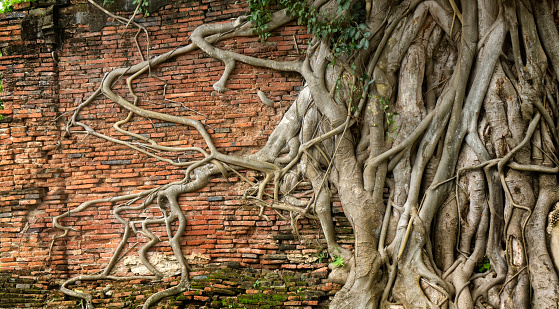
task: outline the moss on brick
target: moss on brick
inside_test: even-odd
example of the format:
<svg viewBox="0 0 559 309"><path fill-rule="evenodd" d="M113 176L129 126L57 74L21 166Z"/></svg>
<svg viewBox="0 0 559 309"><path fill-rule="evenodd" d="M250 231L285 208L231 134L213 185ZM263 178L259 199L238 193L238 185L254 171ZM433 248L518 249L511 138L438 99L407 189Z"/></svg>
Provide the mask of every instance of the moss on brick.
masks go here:
<svg viewBox="0 0 559 309"><path fill-rule="evenodd" d="M208 277L202 276L192 280L193 289L173 297L165 299L160 303L160 308L184 308L206 306L213 308L284 308L286 302L299 301L312 301L312 308L323 308L331 296L322 291L322 287L314 286L305 281L308 276L290 272L279 272L259 271L247 269L207 268L203 271L208 273ZM83 282L73 288L82 290L92 295L96 308L114 308L129 307L134 308L142 305L148 297L157 291L172 286L177 278L170 278L161 283L155 284L148 284L112 283L106 291L107 284L92 282ZM58 286L51 286L51 290L42 290L36 287L34 281L23 278L19 280L4 273L0 273L0 284L13 286L0 292L0 299L9 299L11 303L26 303L29 308L72 308L79 307L80 300L65 296L57 290ZM14 287L18 284L26 289L18 289ZM306 303L300 307L309 307Z"/></svg>

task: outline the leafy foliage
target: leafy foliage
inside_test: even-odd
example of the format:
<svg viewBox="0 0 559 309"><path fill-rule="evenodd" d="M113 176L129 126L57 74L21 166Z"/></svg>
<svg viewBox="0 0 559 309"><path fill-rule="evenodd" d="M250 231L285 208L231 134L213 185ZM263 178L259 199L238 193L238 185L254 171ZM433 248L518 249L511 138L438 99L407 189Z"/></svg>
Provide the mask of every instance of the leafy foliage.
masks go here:
<svg viewBox="0 0 559 309"><path fill-rule="evenodd" d="M341 256L336 256L331 264L336 267L341 267L345 266L345 262L343 257Z"/></svg>
<svg viewBox="0 0 559 309"><path fill-rule="evenodd" d="M344 267L345 265L345 261L343 257L340 253L340 250L336 247L334 247L334 248L338 255L332 256L333 262L332 260L332 265L335 267Z"/></svg>
<svg viewBox="0 0 559 309"><path fill-rule="evenodd" d="M139 8L138 10L142 12L144 15L149 16L148 6L149 4L149 0L133 0L133 4L137 5L138 6L139 4ZM103 5L106 5L114 3L114 0L103 0Z"/></svg>
<svg viewBox="0 0 559 309"><path fill-rule="evenodd" d="M326 13L321 13L314 7L308 6L306 2L301 0L248 0L250 14L247 19L254 23L255 31L259 33L261 40L266 40L271 34L266 31L267 25L272 20L271 8L286 9L287 13L296 18L299 25L306 26L307 32L329 44L333 58L337 57L343 53L350 55L361 49L368 49L369 45L369 40L371 35L364 22L365 16L365 11L359 1L353 7L350 0L337 0L338 8L335 16L325 16Z"/></svg>
<svg viewBox="0 0 559 309"><path fill-rule="evenodd" d="M323 251L319 253L316 253L315 255L317 258L315 262L320 263L322 263L324 259L328 259L329 257L329 255L327 251Z"/></svg>
<svg viewBox="0 0 559 309"><path fill-rule="evenodd" d="M270 32L266 32L267 25L272 19L272 15L270 9L270 0L248 0L249 9L252 14L248 16L248 20L252 21L254 24L255 31L259 33L259 36L262 41L264 41L270 36Z"/></svg>
<svg viewBox="0 0 559 309"><path fill-rule="evenodd" d="M13 11L13 5L19 3L30 2L34 2L37 0L0 0L0 14L9 12Z"/></svg>
<svg viewBox="0 0 559 309"><path fill-rule="evenodd" d="M474 271L477 273L483 273L489 270L491 267L490 261L488 257L486 256L484 256L484 258L481 264L476 267L478 268Z"/></svg>
<svg viewBox="0 0 559 309"><path fill-rule="evenodd" d="M389 133L393 133L395 134L397 130L397 126L395 120L395 116L399 114L396 112L392 112L390 108L390 102L385 97L381 97L380 100L385 115L388 128L388 130L387 134Z"/></svg>

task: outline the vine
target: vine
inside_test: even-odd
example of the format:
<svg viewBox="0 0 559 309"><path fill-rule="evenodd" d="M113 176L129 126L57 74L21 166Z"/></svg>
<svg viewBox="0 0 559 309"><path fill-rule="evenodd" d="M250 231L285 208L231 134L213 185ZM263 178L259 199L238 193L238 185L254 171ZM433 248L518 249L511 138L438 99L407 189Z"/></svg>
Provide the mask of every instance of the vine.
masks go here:
<svg viewBox="0 0 559 309"><path fill-rule="evenodd" d="M286 10L287 14L295 18L298 24L307 28L307 33L311 34L315 37L325 42L328 42L333 58L336 58L344 53L351 56L359 50L369 48L371 33L367 31L367 27L364 22L365 18L365 11L360 2L356 2L352 5L352 0L335 0L338 6L336 12L321 12L314 6L309 6L305 1L295 0L248 0L250 14L247 19L254 23L254 31L259 34L260 40L264 41L272 34L268 31L268 24L271 20L271 8L275 7Z"/></svg>

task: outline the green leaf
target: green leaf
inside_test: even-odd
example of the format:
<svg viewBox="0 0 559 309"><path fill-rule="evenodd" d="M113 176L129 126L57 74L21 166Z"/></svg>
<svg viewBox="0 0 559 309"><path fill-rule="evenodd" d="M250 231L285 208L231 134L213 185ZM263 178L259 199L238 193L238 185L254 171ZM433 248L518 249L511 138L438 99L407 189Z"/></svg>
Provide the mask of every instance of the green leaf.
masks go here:
<svg viewBox="0 0 559 309"><path fill-rule="evenodd" d="M363 41L361 40L357 46L356 48L359 49L361 49L363 45Z"/></svg>
<svg viewBox="0 0 559 309"><path fill-rule="evenodd" d="M362 34L360 33L362 32L357 31L354 36L355 41L356 40L360 39Z"/></svg>

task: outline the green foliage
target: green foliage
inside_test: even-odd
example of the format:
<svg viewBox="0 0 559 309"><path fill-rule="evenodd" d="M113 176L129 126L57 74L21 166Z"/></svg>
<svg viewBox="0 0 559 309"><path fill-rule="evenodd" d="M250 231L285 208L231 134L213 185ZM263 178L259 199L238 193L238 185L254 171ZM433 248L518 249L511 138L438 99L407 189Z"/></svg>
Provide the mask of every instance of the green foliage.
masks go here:
<svg viewBox="0 0 559 309"><path fill-rule="evenodd" d="M272 20L272 16L270 8L271 2L270 0L248 0L249 9L251 14L248 16L248 20L253 22L255 31L259 33L259 36L262 41L264 41L270 36L269 32L265 31L268 27L268 23Z"/></svg>
<svg viewBox="0 0 559 309"><path fill-rule="evenodd" d="M331 257L333 258L332 265L335 267L343 267L345 266L345 262L343 257L341 256L340 251L337 247L334 247L335 251L339 254L336 256Z"/></svg>
<svg viewBox="0 0 559 309"><path fill-rule="evenodd" d="M345 262L343 257L341 256L335 256L332 265L336 267L341 267L345 266Z"/></svg>
<svg viewBox="0 0 559 309"><path fill-rule="evenodd" d="M395 122L395 116L399 114L398 113L390 111L390 103L386 98L382 97L380 99L380 103L382 104L383 110L386 117L388 128L387 134L391 133L395 134L397 130L397 126Z"/></svg>
<svg viewBox="0 0 559 309"><path fill-rule="evenodd" d="M144 15L149 16L148 5L149 5L149 1L147 0L134 0L133 3L134 4L138 5L138 3L140 7L140 11L142 11Z"/></svg>
<svg viewBox="0 0 559 309"><path fill-rule="evenodd" d="M296 18L299 25L307 26L307 32L327 43L331 49L334 59L343 53L350 55L360 49L368 49L369 46L370 32L366 31L366 26L363 21L365 12L360 2L351 7L352 0L337 0L338 8L337 13L333 16L324 16L324 14L317 11L315 7L308 6L306 1L300 0L248 0L250 13L247 19L254 23L255 31L259 33L261 40L267 39L271 34L265 31L272 18L271 11L271 7L279 9L286 9L287 13Z"/></svg>
<svg viewBox="0 0 559 309"><path fill-rule="evenodd" d="M34 2L37 0L0 0L0 14L9 12L13 11L13 5L19 3L30 2Z"/></svg>
<svg viewBox="0 0 559 309"><path fill-rule="evenodd" d="M327 251L321 251L323 252L317 253L315 255L317 258L316 262L321 263L322 263L324 259L328 259L329 256Z"/></svg>
<svg viewBox="0 0 559 309"><path fill-rule="evenodd" d="M134 0L133 2L137 7L139 3L139 11L143 13L144 15L149 16L148 6L149 4L149 0ZM103 0L103 5L109 5L115 2L113 1L115 0Z"/></svg>
<svg viewBox="0 0 559 309"><path fill-rule="evenodd" d="M488 257L486 256L484 256L484 258L482 262L477 268L475 271L477 273L483 273L487 271L491 268L491 265Z"/></svg>
<svg viewBox="0 0 559 309"><path fill-rule="evenodd" d="M341 267L345 266L345 261L343 257L341 256L340 251L337 247L334 247L334 250L339 254L337 255L331 255L326 251L321 252L320 254L316 252L315 256L317 257L317 261L316 259L315 262L320 263L322 263L324 259L328 259L331 258L332 260L332 265L336 267Z"/></svg>

